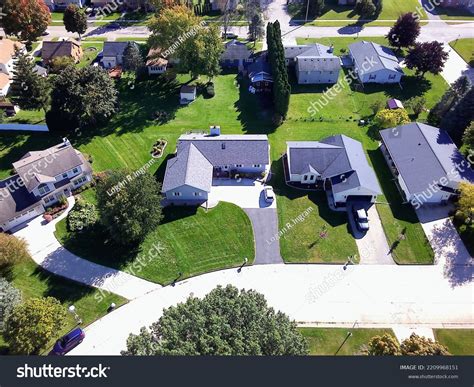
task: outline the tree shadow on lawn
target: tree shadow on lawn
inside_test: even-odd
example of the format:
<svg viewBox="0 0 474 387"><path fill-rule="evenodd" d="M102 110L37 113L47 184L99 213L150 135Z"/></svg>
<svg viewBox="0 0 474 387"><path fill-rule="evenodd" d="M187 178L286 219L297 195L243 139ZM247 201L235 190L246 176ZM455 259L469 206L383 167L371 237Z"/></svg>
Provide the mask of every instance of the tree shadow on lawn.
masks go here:
<svg viewBox="0 0 474 387"><path fill-rule="evenodd" d="M368 150L368 154L381 187L384 195L392 211L393 215L396 219L414 224L420 222L413 208L410 204L404 204L400 193L397 188L396 183L393 181L393 177L387 165L384 157L380 149Z"/></svg>
<svg viewBox="0 0 474 387"><path fill-rule="evenodd" d="M196 215L198 210L198 206L168 206L163 209L163 213L164 217L160 223L162 225L190 217Z"/></svg>
<svg viewBox="0 0 474 387"><path fill-rule="evenodd" d="M234 106L238 112L238 118L241 123L243 131L249 134L268 134L274 132L276 129L272 123L272 99L271 95L263 95L251 94L248 89L250 84L247 77L237 77L239 84L239 99L234 104Z"/></svg>
<svg viewBox="0 0 474 387"><path fill-rule="evenodd" d="M369 95L376 93L383 93L387 99L394 98L404 101L415 96L421 96L431 89L432 81L412 75L406 75L402 78L401 87L397 84L366 84L363 89L355 90L354 87L354 82L350 87L354 91Z"/></svg>

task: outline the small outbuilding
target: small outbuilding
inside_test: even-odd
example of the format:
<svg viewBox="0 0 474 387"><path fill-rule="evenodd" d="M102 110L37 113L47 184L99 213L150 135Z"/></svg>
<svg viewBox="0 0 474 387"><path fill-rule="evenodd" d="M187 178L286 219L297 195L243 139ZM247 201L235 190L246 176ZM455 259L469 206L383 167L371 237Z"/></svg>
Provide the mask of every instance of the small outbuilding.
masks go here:
<svg viewBox="0 0 474 387"><path fill-rule="evenodd" d="M397 99L392 98L387 101L387 105L388 109L393 109L391 110L398 109L403 109L404 107L401 101Z"/></svg>
<svg viewBox="0 0 474 387"><path fill-rule="evenodd" d="M180 103L181 105L185 105L190 103L196 99L196 90L197 90L196 86L192 85L183 85L180 90Z"/></svg>

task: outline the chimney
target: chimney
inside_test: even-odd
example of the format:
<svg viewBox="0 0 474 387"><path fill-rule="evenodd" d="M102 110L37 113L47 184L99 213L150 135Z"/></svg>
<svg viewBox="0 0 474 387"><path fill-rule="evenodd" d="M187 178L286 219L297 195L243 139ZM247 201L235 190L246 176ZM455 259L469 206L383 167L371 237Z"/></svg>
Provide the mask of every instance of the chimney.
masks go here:
<svg viewBox="0 0 474 387"><path fill-rule="evenodd" d="M213 136L219 136L221 133L220 126L211 126L210 129L210 135Z"/></svg>
<svg viewBox="0 0 474 387"><path fill-rule="evenodd" d="M64 146L71 146L71 144L69 140L65 137L64 139L63 137L63 142Z"/></svg>
<svg viewBox="0 0 474 387"><path fill-rule="evenodd" d="M331 44L328 51L329 53L333 53L334 51L334 46L335 45Z"/></svg>

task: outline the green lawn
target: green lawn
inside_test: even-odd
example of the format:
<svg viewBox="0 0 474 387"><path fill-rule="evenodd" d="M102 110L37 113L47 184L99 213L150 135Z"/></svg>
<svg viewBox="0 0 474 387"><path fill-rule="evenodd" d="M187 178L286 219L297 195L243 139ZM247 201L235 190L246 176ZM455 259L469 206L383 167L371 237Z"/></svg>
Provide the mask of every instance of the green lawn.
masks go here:
<svg viewBox="0 0 474 387"><path fill-rule="evenodd" d="M421 7L417 0L383 0L383 8L378 18L372 21L364 23L364 25L371 26L389 26L393 25L395 20L403 13L419 11L421 20L426 20L427 18L425 11ZM323 15L309 23L310 25L323 26L344 26L356 23L360 19L359 15L355 14L353 10L353 6L341 6L337 4L337 0L326 0L326 9ZM304 14L300 14L296 19L304 19Z"/></svg>
<svg viewBox="0 0 474 387"><path fill-rule="evenodd" d="M463 38L465 39L460 39L453 41L449 43L452 48L472 67L474 67L474 38Z"/></svg>
<svg viewBox="0 0 474 387"><path fill-rule="evenodd" d="M442 344L446 346L453 355L466 356L474 356L474 329L434 329L435 339Z"/></svg>
<svg viewBox="0 0 474 387"><path fill-rule="evenodd" d="M141 42L145 42L149 39L145 37L120 37L115 40L115 41L124 42L132 41Z"/></svg>
<svg viewBox="0 0 474 387"><path fill-rule="evenodd" d="M89 42L82 42L83 56L79 64L78 63L78 67L86 67L90 65L96 58L99 52L102 51L104 43L102 42L97 42L93 43Z"/></svg>
<svg viewBox="0 0 474 387"><path fill-rule="evenodd" d="M229 203L221 203L215 208L211 209L207 212L203 209L173 207L165 209L165 218L155 231L150 234L142 244L133 251L129 249L123 250L113 245L106 236L101 235L96 232L90 232L82 234L71 234L67 232L66 219L57 225L56 235L63 245L71 251L86 259L122 270L128 270L132 274L164 285L172 282L182 273L181 279L216 270L240 266L246 256L251 264L255 257L253 232L250 221L246 214L238 207ZM145 263L139 271L132 263L137 262L137 258ZM159 251L159 257L150 259L149 251L156 257L155 251ZM90 196L85 198L91 200Z"/></svg>
<svg viewBox="0 0 474 387"><path fill-rule="evenodd" d="M71 305L76 305L77 312L83 321L83 326L86 326L106 314L108 308L113 301L118 306L126 303L125 299L117 295L104 293L102 301L98 296L102 296L97 290L57 276L45 271L39 267L31 260L22 263L15 266L7 273L3 273L14 286L21 290L24 298L37 297L44 297L51 296L57 298L66 308ZM69 314L66 328L62 331L57 333L58 338L76 326L73 316ZM0 336L0 353L6 350L2 337Z"/></svg>
<svg viewBox="0 0 474 387"><path fill-rule="evenodd" d="M363 329L359 328L355 329L343 328L298 328L307 341L311 355L335 355L339 348L346 338L349 330L352 334L339 350L338 355L360 355L372 337L376 336L380 336L387 333L394 336L392 329Z"/></svg>

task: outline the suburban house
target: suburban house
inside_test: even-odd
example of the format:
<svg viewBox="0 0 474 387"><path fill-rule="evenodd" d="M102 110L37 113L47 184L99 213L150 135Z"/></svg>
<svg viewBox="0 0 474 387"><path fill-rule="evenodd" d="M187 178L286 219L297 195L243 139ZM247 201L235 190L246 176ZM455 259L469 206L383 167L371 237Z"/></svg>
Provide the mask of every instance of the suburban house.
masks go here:
<svg viewBox="0 0 474 387"><path fill-rule="evenodd" d="M373 42L361 41L349 45L349 54L355 71L361 83L399 83L404 74L397 57L391 49Z"/></svg>
<svg viewBox="0 0 474 387"><path fill-rule="evenodd" d="M69 197L72 191L92 180L92 169L89 163L81 153L73 148L68 140L64 139L62 143L42 151L31 151L13 165L16 174L0 182L0 231L7 231L43 213L46 208L57 202L63 197Z"/></svg>
<svg viewBox="0 0 474 387"><path fill-rule="evenodd" d="M225 43L225 49L221 56L221 66L224 68L236 68L240 71L244 70L248 63L252 63L252 51L248 48L246 44L237 40L232 40Z"/></svg>
<svg viewBox="0 0 474 387"><path fill-rule="evenodd" d="M180 89L180 104L184 105L190 103L196 99L197 88L193 85L183 85Z"/></svg>
<svg viewBox="0 0 474 387"><path fill-rule="evenodd" d="M54 41L44 41L42 46L41 53L42 59L44 64L48 64L51 60L57 57L68 57L73 59L76 63L80 62L83 55L83 51L80 43L73 39L68 40Z"/></svg>
<svg viewBox="0 0 474 387"><path fill-rule="evenodd" d="M135 42L130 41L126 42L105 42L103 48L102 64L104 68L112 68L123 65L123 58L124 52L126 48L129 44L137 45Z"/></svg>
<svg viewBox="0 0 474 387"><path fill-rule="evenodd" d="M327 191L329 200L334 203L334 207L345 207L348 200L359 200L374 203L377 196L382 193L377 179L373 170L367 160L362 146L360 142L344 135L334 135L319 141L287 142L287 179L288 183L294 182L298 185L318 187Z"/></svg>
<svg viewBox="0 0 474 387"><path fill-rule="evenodd" d="M253 93L268 93L272 92L273 84L273 78L271 74L271 69L269 64L266 59L266 55L259 55L254 61L253 63L248 66L248 75L250 83L249 91Z"/></svg>
<svg viewBox="0 0 474 387"><path fill-rule="evenodd" d="M5 97L9 90L12 80L13 73L12 72L14 67L16 48L17 48L21 51L25 52L25 45L20 42L16 42L12 40L3 38L4 39L0 39L0 97Z"/></svg>
<svg viewBox="0 0 474 387"><path fill-rule="evenodd" d="M56 10L62 10L66 9L68 5L72 4L76 5L81 8L84 6L85 0L52 0L51 3L53 3L53 9ZM48 7L50 7L49 3L48 5L47 3Z"/></svg>
<svg viewBox="0 0 474 387"><path fill-rule="evenodd" d="M190 205L200 204L206 201L212 186L213 178L230 178L239 174L262 177L268 171L270 162L269 155L269 144L267 135L220 135L220 127L211 127L211 134L186 134L179 137L175 156L167 162L162 192L169 204Z"/></svg>
<svg viewBox="0 0 474 387"><path fill-rule="evenodd" d="M149 75L163 74L167 70L168 62L169 61L161 56L161 49L151 48L148 53L147 58L146 65Z"/></svg>
<svg viewBox="0 0 474 387"><path fill-rule="evenodd" d="M471 168L469 163L460 152L446 131L421 123L414 122L409 124L380 131L382 142L381 149L392 172L399 188L406 201L417 207L426 203L431 204L439 204L445 202L454 196L461 181L474 183L474 172Z"/></svg>
<svg viewBox="0 0 474 387"><path fill-rule="evenodd" d="M310 44L312 45L288 46L284 47L284 52L286 65L295 69L297 79L299 84L332 84L337 82L341 67L340 58L333 54L333 48L318 44Z"/></svg>

